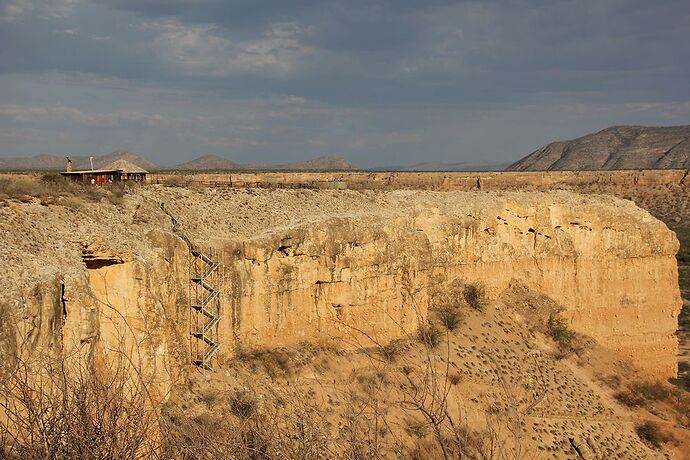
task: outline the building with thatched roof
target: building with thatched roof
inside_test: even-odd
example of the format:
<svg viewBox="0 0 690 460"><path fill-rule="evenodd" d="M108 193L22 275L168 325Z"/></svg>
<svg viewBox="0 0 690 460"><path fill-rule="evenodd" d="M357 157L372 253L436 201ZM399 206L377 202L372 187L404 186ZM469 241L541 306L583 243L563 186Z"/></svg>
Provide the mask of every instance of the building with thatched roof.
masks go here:
<svg viewBox="0 0 690 460"><path fill-rule="evenodd" d="M107 165L102 169L94 170L71 171L68 164L68 170L60 174L75 182L86 184L101 185L130 180L137 182L145 182L147 171L140 167L124 159L119 159Z"/></svg>
<svg viewBox="0 0 690 460"><path fill-rule="evenodd" d="M121 180L131 180L137 182L141 182L145 181L146 175L149 172L142 168L126 160L122 159L119 159L107 165L106 165L104 169L121 171L122 175Z"/></svg>

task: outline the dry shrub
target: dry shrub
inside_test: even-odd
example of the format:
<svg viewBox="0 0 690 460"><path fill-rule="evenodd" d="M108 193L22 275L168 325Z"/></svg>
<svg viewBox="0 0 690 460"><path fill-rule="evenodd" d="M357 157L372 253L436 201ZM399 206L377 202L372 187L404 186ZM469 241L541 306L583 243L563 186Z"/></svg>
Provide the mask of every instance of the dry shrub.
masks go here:
<svg viewBox="0 0 690 460"><path fill-rule="evenodd" d="M163 183L169 187L186 187L190 185L190 180L184 175L170 175L166 176Z"/></svg>
<svg viewBox="0 0 690 460"><path fill-rule="evenodd" d="M664 401L668 399L671 395L671 391L662 383L657 381L658 382L650 383L651 382L640 383L633 386L633 390L639 394L643 398L650 401Z"/></svg>
<svg viewBox="0 0 690 460"><path fill-rule="evenodd" d="M253 370L262 369L272 378L293 376L296 371L313 362L316 357L327 348L306 342L302 342L294 347L289 347L248 349L238 348L236 352L236 359L248 365Z"/></svg>
<svg viewBox="0 0 690 460"><path fill-rule="evenodd" d="M614 397L618 402L630 408L645 406L646 401L643 397L636 393L627 389L626 391L622 391L615 393Z"/></svg>
<svg viewBox="0 0 690 460"><path fill-rule="evenodd" d="M405 342L402 340L393 340L387 344L379 347L379 352L385 361L390 362L395 362L398 357L404 352L405 348Z"/></svg>
<svg viewBox="0 0 690 460"><path fill-rule="evenodd" d="M441 329L434 323L429 322L429 323L421 325L418 330L417 336L419 341L431 348L435 348L439 344L440 344L443 337L443 333Z"/></svg>
<svg viewBox="0 0 690 460"><path fill-rule="evenodd" d="M361 369L355 372L354 377L359 386L371 392L376 389L379 389L389 384L388 376L382 369Z"/></svg>
<svg viewBox="0 0 690 460"><path fill-rule="evenodd" d="M615 374L610 374L612 375L605 376L600 378L600 381L610 388L615 389L619 388L622 380L621 377Z"/></svg>
<svg viewBox="0 0 690 460"><path fill-rule="evenodd" d="M462 324L464 320L464 316L462 312L458 306L450 304L446 304L439 307L435 310L435 314L439 322L451 332L455 330Z"/></svg>
<svg viewBox="0 0 690 460"><path fill-rule="evenodd" d="M661 430L660 426L655 421L648 420L636 426L636 432L642 441L644 442L654 449L660 449L663 444L673 441L673 436Z"/></svg>
<svg viewBox="0 0 690 460"><path fill-rule="evenodd" d="M463 293L463 297L466 303L473 309L480 312L484 310L485 306L485 291L483 286L473 284L469 284L464 287Z"/></svg>
<svg viewBox="0 0 690 460"><path fill-rule="evenodd" d="M157 428L156 418L149 400L145 385L127 365L118 363L97 368L83 364L68 367L63 361L26 363L18 359L11 372L2 373L4 377L0 384L0 406L4 412L0 424L0 438L4 457L13 459L66 458L94 459L113 458L132 459L153 456L157 448L151 441Z"/></svg>
<svg viewBox="0 0 690 460"><path fill-rule="evenodd" d="M448 374L448 380L451 385L455 386L459 384L463 379L462 380L462 375L456 372Z"/></svg>
<svg viewBox="0 0 690 460"><path fill-rule="evenodd" d="M231 397L229 402L231 411L234 415L242 419L248 419L255 415L258 411L258 402L256 396L247 389L242 389L234 392Z"/></svg>
<svg viewBox="0 0 690 460"><path fill-rule="evenodd" d="M282 396L292 404L279 404L275 401L260 407L256 395L245 389L234 391L229 403L235 417L225 417L206 412L192 416L188 412L174 404L166 405L162 414L162 449L158 458L174 460L209 459L217 460L230 458L240 460L278 458L320 459L337 457L333 449L333 440L327 430L323 410L304 394L296 393Z"/></svg>
<svg viewBox="0 0 690 460"><path fill-rule="evenodd" d="M30 202L36 198L44 205L64 205L75 208L75 200L81 200L89 202L97 202L104 199L115 205L120 205L128 188L123 184L116 184L106 187L77 184L56 173L47 173L39 177L18 176L14 177L0 177L0 200L14 199L26 203Z"/></svg>

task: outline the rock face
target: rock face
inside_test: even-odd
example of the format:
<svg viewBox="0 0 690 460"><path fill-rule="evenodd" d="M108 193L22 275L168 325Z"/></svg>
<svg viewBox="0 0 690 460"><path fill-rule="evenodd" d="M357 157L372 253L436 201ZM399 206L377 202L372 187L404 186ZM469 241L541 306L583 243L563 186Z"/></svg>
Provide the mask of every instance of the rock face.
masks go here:
<svg viewBox="0 0 690 460"><path fill-rule="evenodd" d="M677 342L674 334L680 305L675 254L678 246L674 235L664 225L630 203L618 201L614 204L560 194L555 199L535 194L524 196L496 197L491 203L475 204L470 194L464 207L447 203L388 218L335 219L251 239L240 246L227 245L225 264L230 277L227 302L234 315L232 322L223 322L222 341L262 346L287 345L303 341L334 339L347 342L360 330L381 342L413 332L426 317L431 289L457 280L484 285L490 297L494 299L516 282L551 297L565 307L565 314L574 329L589 334L608 347L623 353L660 378L675 374ZM606 211L614 205L615 219Z"/></svg>
<svg viewBox="0 0 690 460"><path fill-rule="evenodd" d="M218 330L222 346L217 356L219 365L233 357L238 347L270 347L308 341L336 341L341 347L353 346L365 335L382 342L412 332L425 320L431 292L456 280L485 285L489 298L495 298L516 283L553 298L563 306L572 327L629 356L643 368L662 378L675 375L677 343L674 335L680 304L676 263L677 240L667 227L631 202L608 197L588 197L567 193L474 193L314 191L306 190L250 191L148 187L129 195L120 207L104 203L69 207L11 202L0 208L0 263L10 268L0 282L0 316L13 318L1 324L2 350L19 349L31 353L40 347L66 353L107 355L118 350L136 356L149 380L157 382L161 389L185 376L190 360L189 252L185 243L171 231L170 219L157 205L163 200L193 241L221 250L226 282L222 300L223 317Z"/></svg>
<svg viewBox="0 0 690 460"><path fill-rule="evenodd" d="M572 140L556 142L544 146L510 166L509 170L583 170L648 169L690 168L690 126L661 127L617 126Z"/></svg>

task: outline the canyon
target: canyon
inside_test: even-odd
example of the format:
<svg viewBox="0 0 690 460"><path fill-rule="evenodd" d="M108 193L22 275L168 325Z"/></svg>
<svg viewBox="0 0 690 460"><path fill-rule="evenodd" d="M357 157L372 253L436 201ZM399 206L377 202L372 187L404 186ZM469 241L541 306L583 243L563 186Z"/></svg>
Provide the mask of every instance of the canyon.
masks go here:
<svg viewBox="0 0 690 460"><path fill-rule="evenodd" d="M122 354L130 356L158 402L167 400L176 387L194 379L190 362L195 338L190 336L196 321L191 307L190 243L217 251L222 268L221 318L217 333L220 347L211 362L221 374L252 350L294 348L310 343L347 352L411 337L432 318L438 292L456 284L482 286L495 321L544 322L557 313L574 331L592 338L605 350L629 362L650 378L665 380L677 374L677 320L681 307L677 262L678 238L666 225L633 202L600 193L613 193L654 206L656 217L684 220L686 171L579 173L344 173L164 174L150 176L151 184L130 190L119 203L76 201L61 196L49 204L40 198L5 199L0 207L0 262L8 269L0 282L0 344L3 354L92 357L108 360ZM552 309L534 317L510 309L517 292L548 298ZM488 331L479 317L475 326Z"/></svg>

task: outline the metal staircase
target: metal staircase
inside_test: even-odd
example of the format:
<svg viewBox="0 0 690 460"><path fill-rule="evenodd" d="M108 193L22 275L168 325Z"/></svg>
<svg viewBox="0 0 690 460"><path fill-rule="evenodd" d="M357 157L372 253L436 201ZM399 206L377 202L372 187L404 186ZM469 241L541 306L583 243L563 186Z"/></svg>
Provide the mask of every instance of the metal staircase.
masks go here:
<svg viewBox="0 0 690 460"><path fill-rule="evenodd" d="M191 276L190 281L190 319L191 337L197 340L190 339L191 363L203 369L212 370L211 361L220 346L218 335L218 326L221 319L221 295L223 284L222 267L220 261L220 254L213 248L203 250L192 242L182 230L178 221L166 208L164 203L160 203L160 207L171 219L173 232L187 243L192 257L190 272Z"/></svg>

